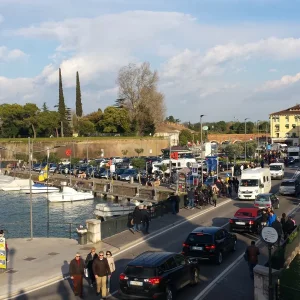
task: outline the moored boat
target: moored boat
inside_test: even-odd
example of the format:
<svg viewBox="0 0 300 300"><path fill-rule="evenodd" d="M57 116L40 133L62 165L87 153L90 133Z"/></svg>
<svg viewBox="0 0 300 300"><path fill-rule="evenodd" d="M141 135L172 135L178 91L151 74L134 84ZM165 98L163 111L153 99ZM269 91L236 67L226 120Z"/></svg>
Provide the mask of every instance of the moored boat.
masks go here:
<svg viewBox="0 0 300 300"><path fill-rule="evenodd" d="M45 185L46 184L36 183L31 187L31 193L33 194L50 193L57 193L59 192L59 188ZM20 188L20 192L23 193L29 194L30 192L30 187Z"/></svg>
<svg viewBox="0 0 300 300"><path fill-rule="evenodd" d="M48 201L53 202L71 202L75 201L92 200L94 199L94 196L92 192L83 192L77 191L74 189L70 187L63 187L63 188L62 192L56 193L51 193L48 197Z"/></svg>

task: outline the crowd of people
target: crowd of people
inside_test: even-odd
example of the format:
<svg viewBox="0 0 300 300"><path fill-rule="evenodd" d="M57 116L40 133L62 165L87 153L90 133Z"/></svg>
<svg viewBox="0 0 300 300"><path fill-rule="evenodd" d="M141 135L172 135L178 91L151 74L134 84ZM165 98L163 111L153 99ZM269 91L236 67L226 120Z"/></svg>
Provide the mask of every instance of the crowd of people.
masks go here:
<svg viewBox="0 0 300 300"><path fill-rule="evenodd" d="M90 252L84 261L81 257L80 253L76 253L75 257L70 263L69 267L69 271L70 277L73 282L73 287L75 296L79 296L83 299L83 281L84 275L88 281L91 288L96 287L96 294L102 298L99 299L105 299L110 292L110 281L112 273L115 271L115 263L111 251L106 251L105 257L103 251L100 251L97 255L95 247L92 247Z"/></svg>

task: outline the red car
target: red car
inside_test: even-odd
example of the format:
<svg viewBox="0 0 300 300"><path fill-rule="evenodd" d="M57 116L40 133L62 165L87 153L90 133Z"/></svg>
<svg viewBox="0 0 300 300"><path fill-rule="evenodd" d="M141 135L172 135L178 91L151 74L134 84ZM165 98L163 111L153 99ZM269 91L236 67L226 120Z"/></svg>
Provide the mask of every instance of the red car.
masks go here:
<svg viewBox="0 0 300 300"><path fill-rule="evenodd" d="M229 222L230 226L230 231L251 232L251 233L260 231L259 230L259 229L261 222L262 213L260 209L256 208L240 208L235 214L233 218L231 218Z"/></svg>

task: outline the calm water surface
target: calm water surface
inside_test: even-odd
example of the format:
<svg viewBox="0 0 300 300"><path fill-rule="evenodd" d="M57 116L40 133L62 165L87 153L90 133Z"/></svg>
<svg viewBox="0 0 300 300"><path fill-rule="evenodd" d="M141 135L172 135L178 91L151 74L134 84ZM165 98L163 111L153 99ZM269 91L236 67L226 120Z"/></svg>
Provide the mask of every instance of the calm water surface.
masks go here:
<svg viewBox="0 0 300 300"><path fill-rule="evenodd" d="M95 198L95 200L90 200L74 202L58 203L49 203L47 200L46 195L40 194L42 195L33 195L33 233L34 237L69 237L71 232L73 238L76 236L75 231L79 225L85 225L85 221L88 219L94 218L93 212L97 203L103 202L102 198ZM5 229L7 238L30 237L30 199L29 195L21 194L17 192L6 192L0 191L0 229Z"/></svg>

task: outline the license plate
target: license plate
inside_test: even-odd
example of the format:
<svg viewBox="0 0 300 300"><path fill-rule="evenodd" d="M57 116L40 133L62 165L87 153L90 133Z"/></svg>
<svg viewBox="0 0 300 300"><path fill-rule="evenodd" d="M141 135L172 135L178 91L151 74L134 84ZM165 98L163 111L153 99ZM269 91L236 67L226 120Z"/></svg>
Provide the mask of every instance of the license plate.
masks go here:
<svg viewBox="0 0 300 300"><path fill-rule="evenodd" d="M203 250L203 247L192 247L193 250L201 250L199 251Z"/></svg>
<svg viewBox="0 0 300 300"><path fill-rule="evenodd" d="M143 286L143 282L135 281L130 281L130 285L137 286Z"/></svg>
<svg viewBox="0 0 300 300"><path fill-rule="evenodd" d="M245 222L236 222L237 225L245 225Z"/></svg>

